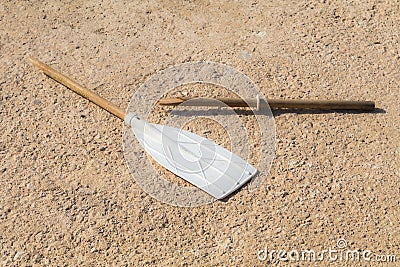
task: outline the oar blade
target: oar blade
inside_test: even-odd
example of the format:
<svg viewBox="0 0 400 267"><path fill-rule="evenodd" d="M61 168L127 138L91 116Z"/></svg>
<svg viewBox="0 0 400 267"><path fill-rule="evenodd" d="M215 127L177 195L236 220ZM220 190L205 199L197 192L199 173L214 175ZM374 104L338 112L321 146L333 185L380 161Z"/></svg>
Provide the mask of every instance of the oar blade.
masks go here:
<svg viewBox="0 0 400 267"><path fill-rule="evenodd" d="M248 181L257 173L257 169L243 159L208 139L187 131L168 126L148 123L128 113L125 121L131 126L137 138L146 151L161 165L170 171L211 195L218 199L224 198L239 188Z"/></svg>

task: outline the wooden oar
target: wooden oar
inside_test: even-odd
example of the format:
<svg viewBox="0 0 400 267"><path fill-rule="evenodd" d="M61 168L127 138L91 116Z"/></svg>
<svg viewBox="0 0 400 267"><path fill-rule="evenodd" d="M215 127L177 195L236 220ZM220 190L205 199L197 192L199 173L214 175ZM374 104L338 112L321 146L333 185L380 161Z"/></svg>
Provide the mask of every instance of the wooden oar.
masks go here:
<svg viewBox="0 0 400 267"><path fill-rule="evenodd" d="M280 109L284 108L293 109L306 109L329 110L371 110L375 109L375 102L371 101L356 101L334 100L290 100L268 99L266 101L269 105L271 109ZM259 107L263 100L256 98L252 99L230 98L212 98L208 99L206 98L184 97L178 97L176 98L166 98L158 101L158 105L173 106L181 105L192 106L221 106L221 102L231 107L252 107L254 108Z"/></svg>
<svg viewBox="0 0 400 267"><path fill-rule="evenodd" d="M149 153L159 164L217 199L222 199L238 189L253 177L257 173L257 169L240 157L211 141L193 133L169 126L150 123L140 119L137 115L132 112L126 114L124 110L90 90L81 85L77 82L40 61L30 56L29 61L38 68L45 74L85 98L123 120L129 125L145 151Z"/></svg>

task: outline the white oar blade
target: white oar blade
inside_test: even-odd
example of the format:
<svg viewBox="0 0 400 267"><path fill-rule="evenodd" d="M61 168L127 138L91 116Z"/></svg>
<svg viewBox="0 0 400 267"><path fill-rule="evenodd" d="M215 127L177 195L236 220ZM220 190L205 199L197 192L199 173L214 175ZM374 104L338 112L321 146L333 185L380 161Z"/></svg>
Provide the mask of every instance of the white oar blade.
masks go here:
<svg viewBox="0 0 400 267"><path fill-rule="evenodd" d="M137 118L134 114L131 113L126 116L125 122L131 126L137 138L146 151L161 165L170 171L218 199L222 199L233 192L244 184L256 174L257 169L243 159L208 139L187 131L176 128L163 125L148 123Z"/></svg>

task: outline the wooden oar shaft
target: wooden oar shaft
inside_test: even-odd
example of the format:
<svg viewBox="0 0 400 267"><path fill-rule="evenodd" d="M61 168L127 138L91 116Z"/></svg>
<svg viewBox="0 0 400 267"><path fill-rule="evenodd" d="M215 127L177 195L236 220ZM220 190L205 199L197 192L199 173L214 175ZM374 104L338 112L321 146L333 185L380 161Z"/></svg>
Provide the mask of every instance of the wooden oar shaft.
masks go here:
<svg viewBox="0 0 400 267"><path fill-rule="evenodd" d="M335 100L285 100L269 99L267 101L271 108L283 108L304 109L308 109L331 110L373 110L375 107L375 103L372 101L357 101Z"/></svg>
<svg viewBox="0 0 400 267"><path fill-rule="evenodd" d="M348 101L326 100L288 100L268 99L267 102L271 108L282 108L305 109L334 110L373 110L376 104L372 101ZM257 99L250 99L246 100L238 98L216 98L210 99L202 98L196 99L189 97L179 97L177 98L166 98L158 101L158 105L165 105L176 106L181 104L189 106L221 106L221 102L231 107L257 107ZM184 102L191 99L195 99L186 103Z"/></svg>
<svg viewBox="0 0 400 267"><path fill-rule="evenodd" d="M71 90L83 97L89 100L112 114L121 119L124 120L125 116L125 112L120 108L111 102L95 93L89 89L86 88L70 78L66 76L54 69L42 62L32 57L28 57L29 61L38 68L46 75L58 82L62 84Z"/></svg>

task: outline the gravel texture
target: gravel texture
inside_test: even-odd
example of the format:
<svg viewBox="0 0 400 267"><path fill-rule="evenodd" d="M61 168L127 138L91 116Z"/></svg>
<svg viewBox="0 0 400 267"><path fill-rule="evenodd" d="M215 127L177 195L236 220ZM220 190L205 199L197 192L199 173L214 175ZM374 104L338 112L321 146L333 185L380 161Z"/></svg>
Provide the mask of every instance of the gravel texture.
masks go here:
<svg viewBox="0 0 400 267"><path fill-rule="evenodd" d="M321 250L337 247L337 240L345 239L349 249L370 250L379 255L395 254L400 263L400 149L399 145L400 55L400 2L391 0L369 1L91 1L0 1L0 266L96 266L173 266L266 266L270 261L256 258L260 249ZM204 60L225 63L246 73L269 98L375 100L379 109L371 113L346 112L274 111L277 139L276 158L267 179L257 191L241 190L226 202L219 201L196 208L173 207L151 198L136 184L125 163L122 150L122 122L38 72L26 60L29 55L35 56L124 108L137 88L151 75L169 66L195 60ZM203 130L195 125L196 131L224 144L226 136L218 126ZM350 264L364 266L373 263L360 260ZM283 263L309 266L309 261ZM345 262L337 260L330 263L335 266L343 266Z"/></svg>

